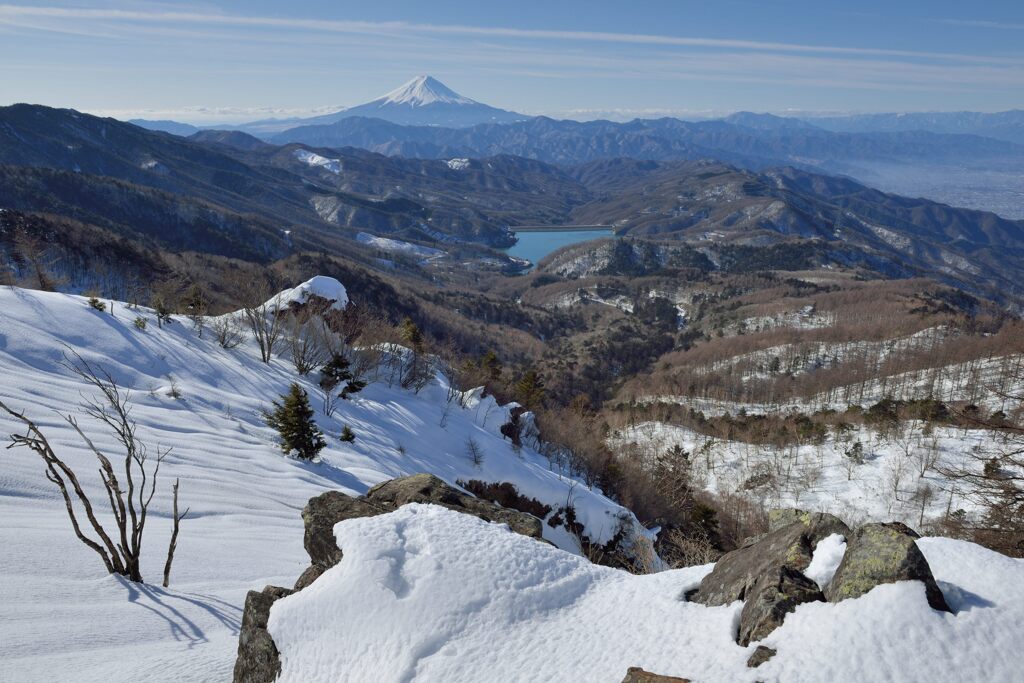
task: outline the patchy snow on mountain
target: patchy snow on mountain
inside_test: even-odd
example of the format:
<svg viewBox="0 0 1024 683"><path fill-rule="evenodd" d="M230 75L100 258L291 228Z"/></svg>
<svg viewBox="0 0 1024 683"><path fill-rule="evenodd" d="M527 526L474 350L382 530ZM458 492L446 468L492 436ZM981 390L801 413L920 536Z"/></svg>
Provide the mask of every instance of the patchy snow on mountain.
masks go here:
<svg viewBox="0 0 1024 683"><path fill-rule="evenodd" d="M0 291L0 401L36 420L62 458L77 471L104 525L113 526L93 454L56 411L75 415L98 449L117 454L114 437L78 410L91 388L61 363L68 348L109 373L130 395L139 438L154 451L157 445L173 449L163 462L146 530L142 575L151 582L159 582L170 532L170 486L180 478L180 503L191 510L182 525L169 589L123 581L107 574L97 555L74 537L60 493L47 479L40 457L22 448L3 452L0 467L0 681L230 681L245 592L269 584L290 585L306 566L301 510L310 497L332 489L358 496L382 480L427 471L454 485L459 479L513 483L521 492L556 508L571 502L591 538L603 544L624 525L644 534L632 514L595 490L568 476L527 444L517 453L499 432L511 409L475 392L451 392L441 375L417 394L390 382L385 368L367 377L369 386L327 416L322 412L316 376L297 375L284 342L270 364L263 364L251 337L234 349L221 349L208 327L202 336L185 317L159 327L153 310L117 302L104 313L90 308L85 297L4 287ZM295 382L307 391L328 444L316 462L304 462L283 455L261 414ZM281 294L281 301L304 301L312 293L340 303L357 294L330 278L315 278ZM549 539L572 553L580 551L575 538L544 523ZM22 430L7 414L0 416L0 435ZM346 425L357 435L351 444L336 438ZM478 462L466 453L471 438L482 456ZM137 317L147 322L143 330L134 325Z"/></svg>
<svg viewBox="0 0 1024 683"><path fill-rule="evenodd" d="M467 170L470 166L470 160L465 158L453 158L446 162L447 166L452 170L459 171Z"/></svg>
<svg viewBox="0 0 1024 683"><path fill-rule="evenodd" d="M374 235L365 232L361 232L356 235L356 241L382 251L404 254L410 256L428 259L445 256L446 252L441 250Z"/></svg>
<svg viewBox="0 0 1024 683"><path fill-rule="evenodd" d="M707 683L766 681L792 683L891 681L933 683L946 680L1015 681L1024 665L1024 651L1019 647L1020 621L1024 616L1024 564L967 542L928 538L917 541L955 614L930 609L921 582L909 581L879 586L861 597L836 604L815 602L800 605L762 642L740 647L734 639L742 603L710 608L683 598L712 568L708 565L639 576L597 565L484 521L435 506L411 504L389 514L340 522L334 530L345 557L308 588L274 603L267 626L282 656L281 682L378 681L499 681L509 683L544 681L619 682L630 666ZM776 649L778 654L755 670L745 664L758 643Z"/></svg>
<svg viewBox="0 0 1024 683"><path fill-rule="evenodd" d="M305 149L296 149L294 153L295 157L300 161L314 167L321 167L330 172L336 174L341 174L343 167L340 159L335 159L327 158Z"/></svg>

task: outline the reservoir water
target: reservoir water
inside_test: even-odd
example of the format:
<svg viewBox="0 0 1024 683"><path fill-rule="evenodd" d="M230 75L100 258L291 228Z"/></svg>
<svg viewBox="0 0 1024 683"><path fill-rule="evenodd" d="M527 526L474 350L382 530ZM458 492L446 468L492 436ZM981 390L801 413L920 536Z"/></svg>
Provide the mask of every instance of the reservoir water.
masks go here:
<svg viewBox="0 0 1024 683"><path fill-rule="evenodd" d="M596 228L581 230L539 230L517 231L516 235L518 239L517 243L505 251L511 256L527 259L535 265L545 256L556 250L569 245L581 242L609 237L614 234L611 228Z"/></svg>

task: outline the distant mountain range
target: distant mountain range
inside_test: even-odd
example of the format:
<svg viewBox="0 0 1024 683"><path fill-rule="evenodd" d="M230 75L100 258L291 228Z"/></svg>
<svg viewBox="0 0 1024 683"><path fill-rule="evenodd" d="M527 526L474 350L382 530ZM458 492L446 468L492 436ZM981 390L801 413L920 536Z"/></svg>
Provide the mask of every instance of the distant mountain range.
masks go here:
<svg viewBox="0 0 1024 683"><path fill-rule="evenodd" d="M1024 194L1019 190L1024 173L1024 110L990 114L970 112L865 115L816 118L783 117L765 113L739 112L718 120L694 121L667 118L619 122L557 120L546 117L532 117L491 107L456 93L432 77L420 76L376 100L334 113L308 118L271 119L222 128L245 133L278 145L294 143L333 148L352 146L391 156L430 159L473 158L509 154L566 166L619 157L665 161L716 159L752 170L788 165L823 173L845 175L885 191L924 197L965 207L992 210L1011 218L1024 218ZM140 126L184 136L200 134L199 128L171 121L133 121ZM224 135L221 143L232 144Z"/></svg>
<svg viewBox="0 0 1024 683"><path fill-rule="evenodd" d="M811 173L790 166L754 172L712 161L662 161L598 158L582 165L552 164L509 154L444 160L391 157L353 148L336 149L300 144L271 145L244 133L204 131L187 139L77 112L30 105L0 107L0 208L62 216L170 250L190 250L265 262L302 249L345 254L357 249L355 233L366 231L452 248L458 245L508 246L513 239L506 230L517 225L613 224L618 234L684 245L722 244L746 250L745 262L766 270L810 263L860 268L891 277L926 275L995 297L1021 293L1024 276L1024 221L879 192L847 179ZM561 140L566 154L605 135L601 154L608 155L642 142L645 126L599 123L577 125L586 133ZM689 131L690 138L702 143L728 140L740 127L719 121L711 129L671 120L657 124ZM554 139L564 123L535 118L527 123L465 129L472 138L480 129L552 126ZM773 138L747 134L750 146L735 145L745 153L759 152ZM690 144L662 136L661 140L683 151ZM811 261L792 258L796 254L813 255Z"/></svg>
<svg viewBox="0 0 1024 683"><path fill-rule="evenodd" d="M899 113L869 114L803 119L808 123L824 129L840 132L881 132L926 131L939 133L975 135L1024 144L1024 110L1012 110L996 113L962 112Z"/></svg>

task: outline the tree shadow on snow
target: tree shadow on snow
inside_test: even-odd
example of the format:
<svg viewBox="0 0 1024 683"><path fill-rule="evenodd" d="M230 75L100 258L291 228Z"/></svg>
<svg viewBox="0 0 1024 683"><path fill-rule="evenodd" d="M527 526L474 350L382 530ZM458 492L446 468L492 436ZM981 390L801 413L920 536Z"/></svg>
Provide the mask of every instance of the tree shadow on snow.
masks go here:
<svg viewBox="0 0 1024 683"><path fill-rule="evenodd" d="M116 576L117 581L126 589L128 601L156 614L167 623L175 640L188 642L189 647L198 644L208 642L208 637L201 628L180 609L174 605L172 601L180 601L199 608L207 612L235 635L239 634L242 612L240 608L221 599L206 595L176 593L154 586L132 582L120 576Z"/></svg>

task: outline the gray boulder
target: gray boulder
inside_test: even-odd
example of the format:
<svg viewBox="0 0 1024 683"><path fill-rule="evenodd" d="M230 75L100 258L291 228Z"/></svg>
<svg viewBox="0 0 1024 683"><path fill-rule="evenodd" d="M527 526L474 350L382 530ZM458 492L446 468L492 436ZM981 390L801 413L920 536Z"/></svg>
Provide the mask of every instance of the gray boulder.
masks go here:
<svg viewBox="0 0 1024 683"><path fill-rule="evenodd" d="M786 615L794 611L798 605L809 602L824 601L824 596L816 583L795 569L784 565L776 571L762 576L747 593L745 603L741 614L737 642L743 646L762 639L781 625Z"/></svg>
<svg viewBox="0 0 1024 683"><path fill-rule="evenodd" d="M785 515L778 515L774 528L761 538L750 544L726 554L717 562L712 572L706 576L691 599L696 602L710 606L725 605L737 600L743 600L750 592L752 587L764 576L778 578L781 568L790 568L802 573L810 563L814 549L819 541L835 532L848 537L851 533L849 527L839 519L827 513L809 513L794 510Z"/></svg>
<svg viewBox="0 0 1024 683"><path fill-rule="evenodd" d="M947 612L951 611L936 583L926 559L915 543L919 535L901 522L865 524L852 537L848 537L845 555L825 593L826 598L832 603L863 595L878 585L907 580L918 580L924 582L928 603L934 609Z"/></svg>
<svg viewBox="0 0 1024 683"><path fill-rule="evenodd" d="M275 601L292 593L290 589L267 585L262 591L249 591L245 600L233 677L234 683L270 683L276 679L281 670L278 650L267 629L270 609Z"/></svg>
<svg viewBox="0 0 1024 683"><path fill-rule="evenodd" d="M777 654L777 651L771 648L764 646L758 646L748 659L747 664L748 668L756 668L768 661Z"/></svg>
<svg viewBox="0 0 1024 683"><path fill-rule="evenodd" d="M690 683L689 679L670 676L661 675L648 672L638 667L630 667L627 671L622 683Z"/></svg>

